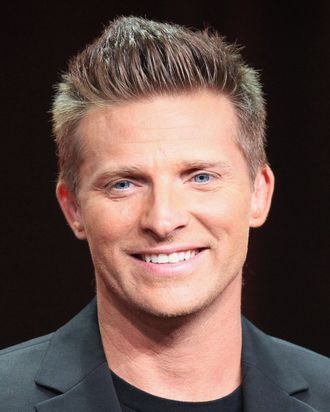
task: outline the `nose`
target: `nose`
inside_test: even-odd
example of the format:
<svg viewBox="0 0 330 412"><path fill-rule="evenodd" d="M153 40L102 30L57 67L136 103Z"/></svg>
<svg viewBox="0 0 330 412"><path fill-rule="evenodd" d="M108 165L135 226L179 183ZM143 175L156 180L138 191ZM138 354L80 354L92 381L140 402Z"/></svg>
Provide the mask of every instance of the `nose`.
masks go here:
<svg viewBox="0 0 330 412"><path fill-rule="evenodd" d="M173 184L167 183L153 188L144 205L144 209L142 214L141 225L143 231L151 234L154 238L161 239L165 239L171 236L178 230L187 226L189 219L189 214L185 205L182 194L180 194L179 188L174 189Z"/></svg>

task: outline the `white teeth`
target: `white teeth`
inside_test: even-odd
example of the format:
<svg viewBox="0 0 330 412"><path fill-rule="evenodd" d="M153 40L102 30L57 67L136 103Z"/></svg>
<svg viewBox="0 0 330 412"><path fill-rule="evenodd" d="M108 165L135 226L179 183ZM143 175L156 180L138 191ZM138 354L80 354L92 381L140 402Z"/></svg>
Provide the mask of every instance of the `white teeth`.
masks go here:
<svg viewBox="0 0 330 412"><path fill-rule="evenodd" d="M150 262L155 263L161 264L168 263L177 263L186 260L188 260L193 257L198 253L195 249L190 251L182 252L176 252L169 254L161 254L155 255L157 254L147 255L142 255L142 259L147 262L150 263Z"/></svg>
<svg viewBox="0 0 330 412"><path fill-rule="evenodd" d="M169 259L168 260L169 256L164 254L160 254L159 256L158 254L158 263L168 263Z"/></svg>
<svg viewBox="0 0 330 412"><path fill-rule="evenodd" d="M179 258L178 253L175 252L171 254L168 257L168 261L171 263L175 263L179 261Z"/></svg>

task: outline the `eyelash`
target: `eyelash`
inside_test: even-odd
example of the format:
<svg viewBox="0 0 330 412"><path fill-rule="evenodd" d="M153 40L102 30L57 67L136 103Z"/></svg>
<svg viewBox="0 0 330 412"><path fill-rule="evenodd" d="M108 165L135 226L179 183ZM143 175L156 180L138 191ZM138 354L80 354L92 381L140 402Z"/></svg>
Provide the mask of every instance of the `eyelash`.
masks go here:
<svg viewBox="0 0 330 412"><path fill-rule="evenodd" d="M209 183L211 179L212 181L213 176L210 174L206 172L201 172L196 174L191 178L193 179L199 176L203 176L203 175L208 177L208 179L206 182L204 181L198 183L204 184Z"/></svg>
<svg viewBox="0 0 330 412"><path fill-rule="evenodd" d="M123 192L130 188L130 187L125 188L121 188L115 187L124 183L127 183L132 184L133 182L128 179L123 179L112 184L108 184L104 187L107 188L109 190L118 190L119 192ZM211 181L214 177L212 174L205 172L201 172L197 173L191 177L191 180L196 178L199 176L207 176L208 178L208 180L207 181L197 182L195 180L195 183L200 183L201 185L205 185Z"/></svg>
<svg viewBox="0 0 330 412"><path fill-rule="evenodd" d="M133 183L128 180L122 180L118 182L117 182L112 185L113 188L118 189L120 188L116 187L118 188L114 187L117 185L121 185L120 184L128 182L129 183ZM126 189L122 187L121 189Z"/></svg>

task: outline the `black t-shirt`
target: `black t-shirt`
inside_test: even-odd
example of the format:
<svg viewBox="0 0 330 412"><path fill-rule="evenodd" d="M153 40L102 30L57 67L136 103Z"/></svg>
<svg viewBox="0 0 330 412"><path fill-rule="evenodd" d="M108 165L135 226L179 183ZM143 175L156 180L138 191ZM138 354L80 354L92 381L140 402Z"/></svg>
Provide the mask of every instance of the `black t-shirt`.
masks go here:
<svg viewBox="0 0 330 412"><path fill-rule="evenodd" d="M216 400L204 402L186 402L167 399L155 396L145 392L131 385L112 372L113 380L117 395L121 406L122 412L243 412L242 390L241 386L227 396Z"/></svg>

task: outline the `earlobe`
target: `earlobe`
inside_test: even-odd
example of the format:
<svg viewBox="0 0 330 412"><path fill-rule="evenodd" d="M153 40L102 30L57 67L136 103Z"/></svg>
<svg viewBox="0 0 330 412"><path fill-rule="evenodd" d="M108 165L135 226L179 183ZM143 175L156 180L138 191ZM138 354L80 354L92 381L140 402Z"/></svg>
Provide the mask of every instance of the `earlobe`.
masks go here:
<svg viewBox="0 0 330 412"><path fill-rule="evenodd" d="M251 205L250 222L250 227L258 227L262 225L265 221L267 217L270 207L273 193L274 189L274 183L275 179L272 171L268 165L264 165L266 166L261 167L258 172L254 182L254 191L252 195Z"/></svg>
<svg viewBox="0 0 330 412"><path fill-rule="evenodd" d="M67 186L63 181L59 181L56 188L56 195L61 208L64 215L69 225L77 238L82 240L86 239L86 235L80 211L80 208L75 195L71 193Z"/></svg>

